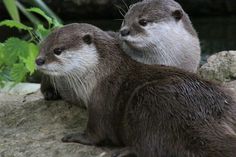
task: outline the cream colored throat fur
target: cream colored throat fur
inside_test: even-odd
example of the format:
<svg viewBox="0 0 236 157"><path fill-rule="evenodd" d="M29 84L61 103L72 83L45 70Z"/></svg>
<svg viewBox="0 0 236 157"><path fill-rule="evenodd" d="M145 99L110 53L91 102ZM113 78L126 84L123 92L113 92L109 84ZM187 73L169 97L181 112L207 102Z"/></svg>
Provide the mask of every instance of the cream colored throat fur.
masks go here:
<svg viewBox="0 0 236 157"><path fill-rule="evenodd" d="M85 103L87 106L88 101L93 90L97 83L97 78L95 78L95 74L96 68L98 64L98 56L96 48L93 44L90 45L83 45L79 50L69 51L65 52L59 56L57 56L61 63L54 62L49 65L54 67L54 71L56 71L56 75L51 74L51 79L52 83L58 91L64 91L69 93L61 93L71 97L69 96L82 99Z"/></svg>
<svg viewBox="0 0 236 157"><path fill-rule="evenodd" d="M200 56L199 42L198 38L191 35L184 27L182 21L178 22L174 21L167 22L152 23L144 27L146 34L139 35L129 36L123 40L129 43L123 42L123 47L124 51L130 55L134 59L140 62L147 64L161 64L170 66L174 66L181 67L184 69L186 68L186 65L190 67L190 69L197 69L196 62L200 60L199 56ZM196 66L196 67L192 67L190 66Z"/></svg>

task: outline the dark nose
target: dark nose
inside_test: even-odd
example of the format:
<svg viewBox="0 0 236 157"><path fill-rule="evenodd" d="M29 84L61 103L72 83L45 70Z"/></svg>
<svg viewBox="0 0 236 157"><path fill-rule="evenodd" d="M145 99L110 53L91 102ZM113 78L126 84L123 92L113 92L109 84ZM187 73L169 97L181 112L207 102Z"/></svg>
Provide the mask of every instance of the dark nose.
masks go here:
<svg viewBox="0 0 236 157"><path fill-rule="evenodd" d="M130 34L130 30L128 29L124 29L120 31L121 36L123 36L124 37L129 35Z"/></svg>
<svg viewBox="0 0 236 157"><path fill-rule="evenodd" d="M36 63L38 66L42 66L45 62L45 60L41 58L37 58L39 59L36 59Z"/></svg>

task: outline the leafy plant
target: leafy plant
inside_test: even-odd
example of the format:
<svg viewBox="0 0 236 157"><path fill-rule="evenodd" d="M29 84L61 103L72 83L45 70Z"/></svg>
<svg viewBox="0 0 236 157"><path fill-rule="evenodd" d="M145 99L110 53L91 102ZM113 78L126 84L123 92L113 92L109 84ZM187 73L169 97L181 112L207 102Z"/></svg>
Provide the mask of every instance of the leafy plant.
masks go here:
<svg viewBox="0 0 236 157"><path fill-rule="evenodd" d="M25 8L25 3L30 4L28 5L34 6L40 8L43 12L43 14L47 14L48 15L60 23L62 23L61 19L41 0L29 0L24 3L18 0L3 0L3 4L4 4L7 10L14 21L16 21L20 22L20 20L19 11L27 17L34 25L39 25L37 24L42 23L40 19L39 19L31 13L27 11L26 6Z"/></svg>
<svg viewBox="0 0 236 157"><path fill-rule="evenodd" d="M18 21L20 21L20 18L18 10L16 5L15 0L3 0L4 4L5 4L6 8L8 11L13 20Z"/></svg>
<svg viewBox="0 0 236 157"><path fill-rule="evenodd" d="M41 23L34 27L28 26L18 21L18 19L14 20L5 20L0 22L0 26L6 26L12 28L16 28L22 31L26 31L30 38L27 40L23 40L16 37L12 37L8 38L4 43L0 43L0 86L3 86L5 81L12 81L16 83L20 82L25 81L26 77L33 74L35 70L35 60L38 54L38 49L39 51L38 45L54 28L62 26L57 20L50 17L39 8L30 8L25 11L32 13L37 14L43 17L47 21L48 25L47 28Z"/></svg>

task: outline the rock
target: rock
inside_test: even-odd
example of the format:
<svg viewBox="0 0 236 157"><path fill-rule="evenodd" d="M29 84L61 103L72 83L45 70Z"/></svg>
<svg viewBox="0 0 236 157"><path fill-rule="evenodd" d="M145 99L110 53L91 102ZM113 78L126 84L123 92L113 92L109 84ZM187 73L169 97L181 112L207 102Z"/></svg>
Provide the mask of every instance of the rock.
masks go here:
<svg viewBox="0 0 236 157"><path fill-rule="evenodd" d="M34 93L30 95L21 95L0 93L0 142L0 156L3 157L69 157L106 157L110 156L110 150L107 148L100 148L93 146L87 146L79 144L69 144L61 142L61 138L67 133L82 132L85 126L87 118L86 111L75 106L71 106L63 101L44 101L42 95L39 93Z"/></svg>
<svg viewBox="0 0 236 157"><path fill-rule="evenodd" d="M40 90L40 84L28 83L21 83L14 85L14 83L8 82L10 83L6 83L4 87L5 88L0 89L0 93L6 93L20 95L26 95L32 93L34 93Z"/></svg>
<svg viewBox="0 0 236 157"><path fill-rule="evenodd" d="M236 80L236 51L222 51L224 52L220 52L211 56L207 59L207 63L205 64L200 68L198 73L204 78L209 80L213 80L223 82L227 82L231 81Z"/></svg>

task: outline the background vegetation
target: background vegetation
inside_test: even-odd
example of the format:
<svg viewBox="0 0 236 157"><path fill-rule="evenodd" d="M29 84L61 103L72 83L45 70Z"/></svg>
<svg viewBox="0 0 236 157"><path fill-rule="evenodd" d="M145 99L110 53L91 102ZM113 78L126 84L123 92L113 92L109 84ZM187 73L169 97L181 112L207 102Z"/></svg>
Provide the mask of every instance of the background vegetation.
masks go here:
<svg viewBox="0 0 236 157"><path fill-rule="evenodd" d="M3 0L3 2L12 19L10 20L4 20L0 22L0 26L5 26L11 28L15 28L22 32L25 31L26 33L21 39L17 37L10 37L3 42L0 43L0 86L3 86L5 82L12 81L18 83L26 80L27 76L32 75L35 71L35 58L37 57L39 49L38 44L56 27L61 27L61 20L48 8L41 5L40 7L45 10L46 11L45 12L39 8L34 7L26 10L26 7L18 1L14 0ZM21 23L19 11L28 18L31 23L29 24L30 26ZM41 19L34 15L34 14L39 15ZM46 16L46 12L51 15L51 17L47 15ZM46 20L46 26L44 25Z"/></svg>

